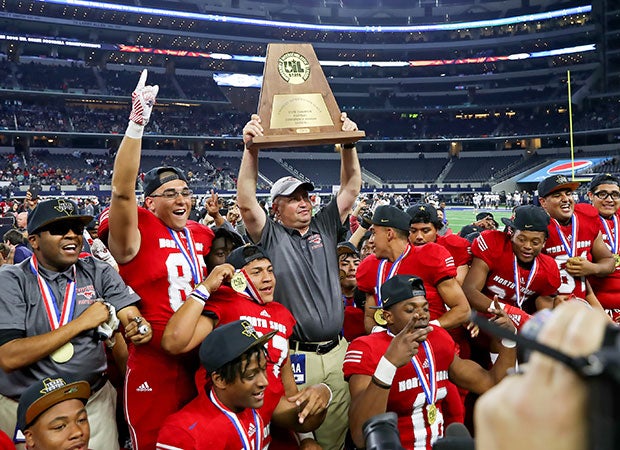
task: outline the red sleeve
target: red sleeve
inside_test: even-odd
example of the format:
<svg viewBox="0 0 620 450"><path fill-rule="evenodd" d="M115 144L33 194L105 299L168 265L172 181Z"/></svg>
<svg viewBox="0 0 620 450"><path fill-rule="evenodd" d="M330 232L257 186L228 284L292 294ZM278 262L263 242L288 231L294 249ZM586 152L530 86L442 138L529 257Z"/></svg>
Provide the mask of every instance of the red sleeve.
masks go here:
<svg viewBox="0 0 620 450"><path fill-rule="evenodd" d="M454 234L445 237L446 247L451 254L454 258L455 265L458 267L464 265L469 265L472 259L471 246L470 242L466 239Z"/></svg>
<svg viewBox="0 0 620 450"><path fill-rule="evenodd" d="M359 290L366 293L373 294L375 293L377 271L378 269L378 260L374 254L363 259L357 269L356 276Z"/></svg>
<svg viewBox="0 0 620 450"><path fill-rule="evenodd" d="M359 226L358 219L356 216L352 215L350 215L349 220L349 225L351 233L354 233L357 229Z"/></svg>
<svg viewBox="0 0 620 450"><path fill-rule="evenodd" d="M486 231L480 234L473 242L471 248L472 255L481 259L490 267L493 267L496 260L502 248L498 238L504 238L504 233L495 230L491 231Z"/></svg>
<svg viewBox="0 0 620 450"><path fill-rule="evenodd" d="M435 286L440 282L447 278L456 278L456 267L454 259L447 249L435 243L428 243L420 247L416 247L418 250L414 256L421 261L424 261L423 266L425 272L421 277L424 281L430 285Z"/></svg>
<svg viewBox="0 0 620 450"><path fill-rule="evenodd" d="M358 374L372 376L377 367L378 361L382 355L380 355L378 359L369 342L367 342L368 338L367 336L363 336L352 341L349 345L343 363L343 372L346 381L353 375Z"/></svg>
<svg viewBox="0 0 620 450"><path fill-rule="evenodd" d="M160 430L158 435L156 449L168 449L172 450L179 449L196 449L196 444L195 439L182 427L168 424L164 424Z"/></svg>

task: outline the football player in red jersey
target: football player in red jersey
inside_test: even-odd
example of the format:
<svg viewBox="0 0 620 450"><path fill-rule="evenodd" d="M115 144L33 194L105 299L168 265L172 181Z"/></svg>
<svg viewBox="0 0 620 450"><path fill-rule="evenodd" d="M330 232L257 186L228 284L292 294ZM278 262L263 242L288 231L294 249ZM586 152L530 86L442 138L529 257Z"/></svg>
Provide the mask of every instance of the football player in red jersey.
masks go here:
<svg viewBox="0 0 620 450"><path fill-rule="evenodd" d="M515 348L501 347L495 366L488 372L475 363L458 357L455 344L446 331L439 327L430 326L429 304L425 296L424 283L420 278L408 275L396 275L385 282L381 287L381 294L384 300L383 313L387 323L387 330L355 339L349 347L342 367L351 392L350 427L355 446L364 447L362 424L375 415L388 411L397 412L401 445L406 449L431 449L433 444L444 432L443 403L448 391L446 386L449 381L477 393L485 392L505 376L507 370L515 365L516 359ZM496 321L506 327L515 330L511 322L500 308L494 311L497 315Z"/></svg>
<svg viewBox="0 0 620 450"><path fill-rule="evenodd" d="M550 256L541 254L548 235L549 215L541 208L530 204L516 208L513 221L502 219L509 229L509 233L493 230L484 232L474 240L472 247L473 259L471 267L463 285L463 289L472 307L481 312L487 312L494 300L498 300L518 329L522 326L536 310L553 306L553 296L560 285L560 275L556 263Z"/></svg>
<svg viewBox="0 0 620 450"><path fill-rule="evenodd" d="M178 410L196 395L194 373L198 365L198 358L180 358L167 354L161 349L160 342L167 321L182 304L196 285L204 279L207 273L204 257L209 252L214 234L209 228L189 220L192 192L182 171L174 167L157 167L144 175L144 207L138 207L135 192L135 182L139 171L142 134L151 114L159 87L146 85L147 73L145 69L132 96L132 109L128 127L115 159L112 181L112 195L109 211L101 220L99 231L119 265L119 271L123 279L141 298L141 312L153 327L153 338L149 344L141 347L130 346L125 384L125 410L134 450L154 449L158 431L165 417Z"/></svg>
<svg viewBox="0 0 620 450"><path fill-rule="evenodd" d="M470 265L472 257L470 247L470 242L466 239L454 234L439 235L439 231L443 225L438 215L438 210L430 204L422 203L414 205L407 209L407 214L411 215L411 220L409 232L409 241L412 245L419 246L431 242L437 243L448 250L453 257L457 272L456 280L462 285Z"/></svg>
<svg viewBox="0 0 620 450"><path fill-rule="evenodd" d="M298 392L288 354L289 347L288 342L296 322L291 313L280 303L273 301L276 280L270 259L265 250L250 244L234 249L226 259L227 263L215 267L209 275L190 295L190 299L173 315L165 329L161 346L173 355L188 352L197 347L214 328L239 319L246 320L261 334L277 332L267 345L267 375L269 383L265 393L264 405L258 410L267 426L272 420L282 428L303 432L311 431L320 425L331 395L330 389L324 384L310 386ZM269 442L269 436L267 432L265 442Z"/></svg>
<svg viewBox="0 0 620 450"><path fill-rule="evenodd" d="M590 182L588 196L593 206L597 211L603 240L614 256L615 270L604 278L593 276L587 277L594 293L604 309L614 322L620 322L620 257L619 238L620 232L618 211L620 207L620 181L617 177L610 174L601 174L594 177Z"/></svg>
<svg viewBox="0 0 620 450"><path fill-rule="evenodd" d="M549 235L544 248L544 252L555 259L560 271L561 283L556 301L565 300L572 295L586 301L592 306L601 308L600 304L585 278L592 275L603 277L611 273L615 269L613 256L604 243L599 228L598 218L583 213L579 210L575 211L575 203L572 192L579 186L579 182L569 181L564 175L555 175L546 178L539 183L537 189L541 206L546 210L552 220L548 227Z"/></svg>
<svg viewBox="0 0 620 450"><path fill-rule="evenodd" d="M264 422L257 410L263 406L269 379L267 372L268 355L265 346L275 334L275 330L263 335L256 331L248 320L238 320L222 326L205 338L200 348L200 361L213 382L199 390L198 396L178 412L167 418L161 428L157 441L157 450L236 450L240 448L247 450L261 450L267 447L264 431Z"/></svg>
<svg viewBox="0 0 620 450"><path fill-rule="evenodd" d="M408 241L410 217L407 213L393 206L384 205L376 208L373 216L371 229L375 237L375 253L367 257L360 263L357 273L358 288L366 293L365 314L365 325L368 333L375 326L384 324L380 316L380 311L371 308L382 304L379 287L387 279L396 274L406 274L419 276L424 282L430 306L431 319L434 325L446 328L454 328L464 324L469 320L470 309L463 291L455 278L456 270L453 258L445 248L432 242L422 246L411 246Z"/></svg>

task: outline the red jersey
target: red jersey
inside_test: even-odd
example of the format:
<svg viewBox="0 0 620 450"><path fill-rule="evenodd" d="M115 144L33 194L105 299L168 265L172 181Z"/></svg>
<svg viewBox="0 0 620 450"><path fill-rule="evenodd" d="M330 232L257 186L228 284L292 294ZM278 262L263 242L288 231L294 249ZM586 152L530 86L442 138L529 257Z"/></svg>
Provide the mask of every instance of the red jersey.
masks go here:
<svg viewBox="0 0 620 450"><path fill-rule="evenodd" d="M456 277L456 267L454 263L454 259L445 248L435 243L428 243L421 246L412 246L408 255L402 259L395 274L416 275L423 280L429 307L431 320L435 320L444 314L447 309L436 287L443 280ZM359 290L376 296L377 282L377 276L380 260L372 253L359 264L356 275ZM387 262L385 272L388 273L392 267L392 263ZM381 283L385 282L387 278L385 276Z"/></svg>
<svg viewBox="0 0 620 450"><path fill-rule="evenodd" d="M355 305L355 296L351 297L345 297L343 294L343 299L345 311L344 313L343 332L345 339L349 342L358 337L366 334L364 324L364 309Z"/></svg>
<svg viewBox="0 0 620 450"><path fill-rule="evenodd" d="M602 306L612 318L615 320L620 318L620 267L618 264L612 273L604 277L590 276L588 278L592 288ZM615 218L606 219L599 215L597 210L593 206L586 204L578 204L580 210L595 215L599 223L599 228L604 242L613 254L618 255L620 252L620 245L617 244L618 240L617 236L620 230L617 226L620 222L620 212L615 213Z"/></svg>
<svg viewBox="0 0 620 450"><path fill-rule="evenodd" d="M434 360L437 385L437 395L435 404L438 410L436 419L433 424L429 423L427 410L428 402L413 364L408 364L397 369L389 394L386 411L397 412L401 445L406 449L431 449L433 444L444 432L443 402L448 392L448 371L457 351L455 343L447 332L441 328L434 328L427 338ZM343 366L344 377L348 380L354 374L373 376L380 359L385 353L393 338L386 332L377 332L354 340L348 347ZM429 358L421 345L417 357L425 377L429 378Z"/></svg>
<svg viewBox="0 0 620 450"><path fill-rule="evenodd" d="M154 330L163 330L172 314L179 308L192 291L194 286L203 280L207 274L204 256L209 253L214 235L211 229L195 222L188 220L186 228L188 233L172 231L151 212L143 208L138 208L138 227L142 238L139 252L132 260L124 264L119 264L119 271L125 282L135 290L142 300L140 306L141 313L151 324ZM155 333L150 345L160 346L160 333ZM179 242L184 248L184 253L179 249ZM199 281L194 280L195 275Z"/></svg>
<svg viewBox="0 0 620 450"><path fill-rule="evenodd" d="M497 295L501 301L524 310L532 315L536 310L534 302L536 297L555 294L560 284L560 274L554 259L541 253L536 258L535 263L532 267L534 273L517 265L521 297L521 304L517 303L515 284L515 276L514 269L515 259L509 234L494 230L485 231L473 241L471 249L474 257L479 258L485 262L490 269L482 293L490 299Z"/></svg>
<svg viewBox="0 0 620 450"><path fill-rule="evenodd" d="M447 249L454 259L455 266L458 267L464 265L470 265L472 259L471 246L470 242L466 239L455 234L450 234L442 236L438 235L437 236L435 243Z"/></svg>
<svg viewBox="0 0 620 450"><path fill-rule="evenodd" d="M242 433L249 444L249 450L263 450L265 428L259 414L254 414L254 410L248 408L239 413L234 413L219 403L229 415L228 417L215 403L209 395L201 388L199 395L178 412L168 417L159 431L156 448L160 450L237 450L246 448L241 437ZM236 418L242 430L238 431L230 417ZM257 429L261 431L257 436ZM259 442L257 446L257 437Z"/></svg>
<svg viewBox="0 0 620 450"><path fill-rule="evenodd" d="M561 283L557 293L567 295L572 294L584 300L586 296L586 290L585 277L573 278L566 270L566 264L569 257L560 236L558 232L558 227L565 239L569 249L573 249L573 242L576 242L576 250L574 256L579 256L592 260L591 249L594 241L598 235L599 231L599 224L597 218L585 213L578 207L573 214L574 227L576 230L576 237L572 236L573 225L570 223L564 227L552 218L548 227L549 235L543 251L548 255L554 258L560 272Z"/></svg>
<svg viewBox="0 0 620 450"><path fill-rule="evenodd" d="M238 320L248 320L260 335L276 330L277 334L265 344L268 353L267 364L267 376L269 384L266 390L264 403L259 411L265 423L269 424L273 412L284 393L284 389L281 378L281 368L288 357L289 346L288 341L292 333L296 321L288 309L278 302L271 302L261 305L238 293L228 286L222 286L211 295L205 306L205 312L210 316L218 317L218 326Z"/></svg>

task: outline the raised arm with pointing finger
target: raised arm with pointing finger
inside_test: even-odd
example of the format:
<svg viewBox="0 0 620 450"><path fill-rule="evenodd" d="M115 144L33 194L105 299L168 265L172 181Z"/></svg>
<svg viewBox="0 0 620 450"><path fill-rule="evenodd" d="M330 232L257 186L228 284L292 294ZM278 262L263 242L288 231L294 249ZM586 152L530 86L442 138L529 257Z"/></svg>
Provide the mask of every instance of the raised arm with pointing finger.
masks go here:
<svg viewBox="0 0 620 450"><path fill-rule="evenodd" d="M140 165L142 134L149 120L158 90L157 86L146 85L148 71L144 70L132 96L132 107L129 124L115 160L112 182L112 197L108 216L102 215L99 232L108 242L110 251L119 264L119 272L123 278L142 298L141 311L153 328L153 339L146 348L130 348L126 381L126 412L135 448L154 448L159 428L165 417L178 410L196 394L193 378L193 361L170 355L164 352L160 345L164 329L169 319L207 274L204 256L208 254L213 240L213 232L208 228L188 219L191 211L192 192L185 175L180 168L168 166L156 167L144 173L143 186L145 199L143 207L138 207L134 188Z"/></svg>

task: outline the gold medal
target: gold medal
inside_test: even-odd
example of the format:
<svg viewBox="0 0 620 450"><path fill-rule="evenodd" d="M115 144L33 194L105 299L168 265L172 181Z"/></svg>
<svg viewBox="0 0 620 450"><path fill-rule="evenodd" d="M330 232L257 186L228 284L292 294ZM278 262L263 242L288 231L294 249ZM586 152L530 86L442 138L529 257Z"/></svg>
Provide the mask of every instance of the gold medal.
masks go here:
<svg viewBox="0 0 620 450"><path fill-rule="evenodd" d="M70 342L68 342L53 352L50 356L53 361L60 364L68 362L72 358L74 354L74 345Z"/></svg>
<svg viewBox="0 0 620 450"><path fill-rule="evenodd" d="M615 267L619 267L620 265L620 255L618 254L614 254Z"/></svg>
<svg viewBox="0 0 620 450"><path fill-rule="evenodd" d="M427 409L427 415L428 421L430 425L433 425L437 419L437 408L434 403L433 404L429 404L426 409Z"/></svg>
<svg viewBox="0 0 620 450"><path fill-rule="evenodd" d="M383 314L383 310L379 309L376 309L374 315L374 319L377 324L381 326L383 326L387 324L387 322L384 317Z"/></svg>
<svg viewBox="0 0 620 450"><path fill-rule="evenodd" d="M237 292L241 293L245 291L247 287L247 282L242 272L237 272L232 276L231 281L231 287Z"/></svg>

